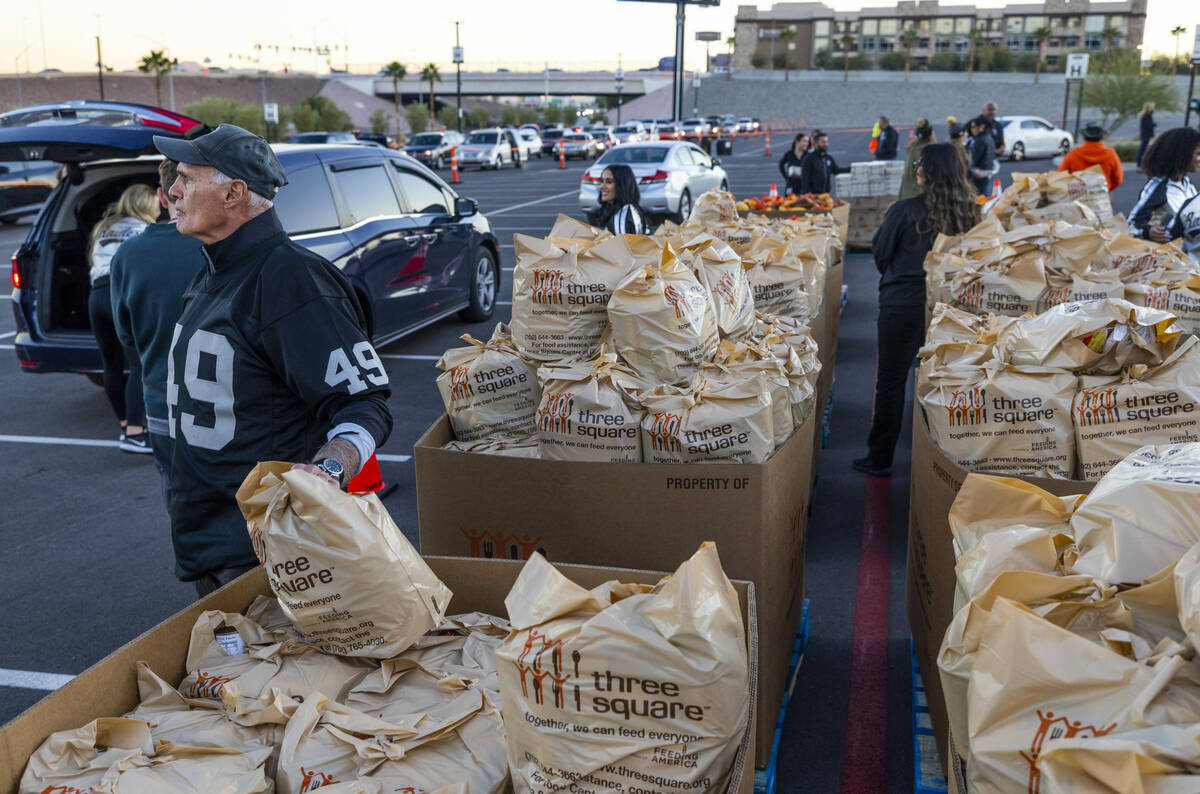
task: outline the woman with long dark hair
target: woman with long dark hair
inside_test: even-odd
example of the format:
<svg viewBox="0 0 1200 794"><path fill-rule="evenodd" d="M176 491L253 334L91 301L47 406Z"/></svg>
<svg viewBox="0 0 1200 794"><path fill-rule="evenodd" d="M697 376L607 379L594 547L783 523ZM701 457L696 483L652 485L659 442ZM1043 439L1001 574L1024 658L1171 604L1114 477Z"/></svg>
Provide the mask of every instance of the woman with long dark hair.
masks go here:
<svg viewBox="0 0 1200 794"><path fill-rule="evenodd" d="M934 142L934 130L931 124L924 118L919 118L915 124L913 132L914 140L907 145L905 157L905 168L902 178L899 194L900 199L909 198L920 194L921 189L916 180L916 166L925 147Z"/></svg>
<svg viewBox="0 0 1200 794"><path fill-rule="evenodd" d="M903 420L908 373L924 338L925 277L923 262L938 234L954 235L968 231L980 221L981 212L963 159L952 143L932 143L925 146L914 168L921 194L894 202L873 238L872 249L880 275L877 329L878 350L873 419L868 439L868 455L853 461L854 469L875 476L890 476L894 452Z"/></svg>
<svg viewBox="0 0 1200 794"><path fill-rule="evenodd" d="M781 175L785 181L787 193L799 193L801 178L801 161L810 148L810 138L806 132L800 131L794 138L792 144L779 162L779 168Z"/></svg>
<svg viewBox="0 0 1200 794"><path fill-rule="evenodd" d="M614 234L647 234L646 215L640 207L640 195L634 175L629 166L622 164L612 164L605 168L598 183L600 204L597 208L588 212L588 222L594 226L606 229Z"/></svg>
<svg viewBox="0 0 1200 794"><path fill-rule="evenodd" d="M1187 175L1200 167L1200 131L1185 127L1170 129L1152 141L1142 158L1142 170L1149 177L1128 217L1134 236L1160 243L1169 242L1173 237L1171 228L1182 209L1197 193L1197 189Z"/></svg>

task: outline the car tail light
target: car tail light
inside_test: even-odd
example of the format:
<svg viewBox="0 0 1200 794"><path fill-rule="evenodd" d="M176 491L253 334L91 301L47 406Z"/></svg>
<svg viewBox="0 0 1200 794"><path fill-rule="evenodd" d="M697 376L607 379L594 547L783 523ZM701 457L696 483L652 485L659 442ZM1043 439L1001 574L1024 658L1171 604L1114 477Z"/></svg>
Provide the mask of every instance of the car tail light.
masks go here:
<svg viewBox="0 0 1200 794"><path fill-rule="evenodd" d="M600 183L602 176L594 176L588 173L589 172L584 172L582 176L582 182L587 183Z"/></svg>
<svg viewBox="0 0 1200 794"><path fill-rule="evenodd" d="M138 119L141 124L182 134L204 123L195 119L169 111L160 109L155 109L153 114L138 114Z"/></svg>
<svg viewBox="0 0 1200 794"><path fill-rule="evenodd" d="M670 173L662 169L658 169L651 175L640 177L639 183L643 185L661 182L665 182L670 178Z"/></svg>
<svg viewBox="0 0 1200 794"><path fill-rule="evenodd" d="M11 280L14 288L21 288L21 278L18 265L18 259L15 253L13 254L11 260Z"/></svg>

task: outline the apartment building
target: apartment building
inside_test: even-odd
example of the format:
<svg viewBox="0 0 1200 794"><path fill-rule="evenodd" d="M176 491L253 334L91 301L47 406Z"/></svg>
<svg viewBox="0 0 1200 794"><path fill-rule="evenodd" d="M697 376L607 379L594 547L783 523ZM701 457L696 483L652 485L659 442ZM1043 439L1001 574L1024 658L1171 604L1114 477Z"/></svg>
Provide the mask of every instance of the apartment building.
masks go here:
<svg viewBox="0 0 1200 794"><path fill-rule="evenodd" d="M861 52L874 58L904 49L899 36L910 27L919 36L911 52L914 65L920 65L937 52L967 53L970 47L969 32L975 28L983 46L1002 46L1014 53L1036 53L1039 45L1033 33L1044 26L1051 31L1044 52L1045 62L1052 67L1067 53L1080 50L1101 51L1107 46L1102 33L1109 28L1118 32L1112 46L1139 46L1142 42L1148 0L1126 0L1122 2L1092 2L1088 0L1049 0L1043 3L1018 3L996 8L978 8L972 5L944 5L937 0L901 0L893 6L866 7L856 11L836 11L820 2L782 2L764 10L752 5L740 5L735 20L734 69L751 69L756 61L765 64L779 63L785 51L791 68L809 68L821 49L841 57L843 38L848 32L855 40L848 48L853 55Z"/></svg>

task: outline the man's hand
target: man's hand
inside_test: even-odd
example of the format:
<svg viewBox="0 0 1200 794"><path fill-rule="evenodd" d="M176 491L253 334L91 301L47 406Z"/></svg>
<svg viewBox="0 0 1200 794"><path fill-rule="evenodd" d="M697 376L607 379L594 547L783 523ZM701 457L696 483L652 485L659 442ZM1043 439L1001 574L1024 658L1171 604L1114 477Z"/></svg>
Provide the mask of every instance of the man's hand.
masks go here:
<svg viewBox="0 0 1200 794"><path fill-rule="evenodd" d="M360 463L357 448L347 440L335 437L324 445L317 453L314 459L319 460L326 458L333 458L340 463L346 473L347 484L352 476L349 472L358 472ZM314 463L298 463L293 466L293 470L303 470L341 487L343 485Z"/></svg>
<svg viewBox="0 0 1200 794"><path fill-rule="evenodd" d="M1164 227L1160 226L1151 226L1148 231L1148 236L1150 240L1159 243L1167 243L1171 241L1171 238Z"/></svg>

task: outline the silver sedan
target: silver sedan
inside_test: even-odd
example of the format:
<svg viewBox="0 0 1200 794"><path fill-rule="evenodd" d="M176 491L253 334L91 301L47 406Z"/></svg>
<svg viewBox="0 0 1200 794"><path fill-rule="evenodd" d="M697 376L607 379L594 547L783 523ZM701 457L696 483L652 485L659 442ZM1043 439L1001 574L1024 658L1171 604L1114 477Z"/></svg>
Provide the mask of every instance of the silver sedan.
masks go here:
<svg viewBox="0 0 1200 794"><path fill-rule="evenodd" d="M599 205L599 180L606 167L613 164L623 164L630 167L638 184L641 207L653 215L670 216L680 222L689 216L695 198L711 188L728 189L727 174L718 160L688 141L654 141L622 144L604 154L582 176L579 197L581 209L586 213Z"/></svg>

